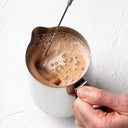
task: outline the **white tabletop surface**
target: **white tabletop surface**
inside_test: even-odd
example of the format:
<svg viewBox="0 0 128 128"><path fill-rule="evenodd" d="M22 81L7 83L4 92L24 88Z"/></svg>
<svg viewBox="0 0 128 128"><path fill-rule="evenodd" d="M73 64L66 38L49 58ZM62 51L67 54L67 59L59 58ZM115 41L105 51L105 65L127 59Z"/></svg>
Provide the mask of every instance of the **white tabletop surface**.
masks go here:
<svg viewBox="0 0 128 128"><path fill-rule="evenodd" d="M62 119L52 117L39 110L33 102L29 93L28 80L27 69L25 63L25 52L30 40L32 29L38 26L52 27L57 25L60 18L65 8L67 0L0 0L0 128L77 128L74 123L75 118L74 117ZM92 55L92 59L91 70L87 73L87 78L91 85L100 88L113 92L117 93L128 94L128 81L127 76L128 68L127 63L128 65L128 0L75 0L72 5L69 9L62 24L63 26L67 26L75 29L81 33L87 40L89 44L91 51Z"/></svg>

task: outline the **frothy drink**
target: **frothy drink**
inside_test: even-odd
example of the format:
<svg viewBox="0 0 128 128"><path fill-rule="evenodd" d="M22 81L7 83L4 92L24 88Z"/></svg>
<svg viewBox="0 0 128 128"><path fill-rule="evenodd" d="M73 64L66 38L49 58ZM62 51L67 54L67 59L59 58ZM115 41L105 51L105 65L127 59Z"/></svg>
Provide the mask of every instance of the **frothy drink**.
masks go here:
<svg viewBox="0 0 128 128"><path fill-rule="evenodd" d="M52 37L53 33L39 34L36 35L33 39L33 44L29 46L28 51L27 65L29 70L34 77L39 81L44 84L49 86L60 87L70 85L79 80L83 74L84 74L88 67L90 62L90 52L88 46L78 37L68 33L62 32L58 32L53 41L48 53L46 57L44 57L44 55L48 47L50 41Z"/></svg>

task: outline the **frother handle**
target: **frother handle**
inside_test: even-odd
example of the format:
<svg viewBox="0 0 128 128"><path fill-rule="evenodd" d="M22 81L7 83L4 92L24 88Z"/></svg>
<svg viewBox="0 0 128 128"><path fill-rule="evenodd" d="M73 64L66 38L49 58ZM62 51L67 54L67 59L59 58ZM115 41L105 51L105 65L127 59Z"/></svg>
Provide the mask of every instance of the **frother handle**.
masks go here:
<svg viewBox="0 0 128 128"><path fill-rule="evenodd" d="M74 0L68 0L67 5L67 6L71 6L71 5L73 1Z"/></svg>

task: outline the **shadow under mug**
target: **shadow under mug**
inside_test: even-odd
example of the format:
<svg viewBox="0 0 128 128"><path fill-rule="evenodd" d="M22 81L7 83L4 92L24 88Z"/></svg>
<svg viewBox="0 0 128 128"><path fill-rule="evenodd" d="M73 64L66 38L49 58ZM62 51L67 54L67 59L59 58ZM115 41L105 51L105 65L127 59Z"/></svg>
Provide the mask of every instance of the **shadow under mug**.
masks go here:
<svg viewBox="0 0 128 128"><path fill-rule="evenodd" d="M29 78L30 90L32 95L32 99L33 99L35 103L39 108L47 113L56 117L69 117L73 115L72 111L72 107L74 103L75 98L77 97L76 94L76 90L81 86L89 86L89 85L85 79L84 81L84 77L89 67L89 65L87 69L81 78L72 85L68 85L63 87L54 87L45 85L40 82L32 76L30 72L29 73ZM36 27L32 32L31 40L28 46L26 53L26 64L28 68L27 61L30 56L28 53L29 49L34 42L34 38L36 34L45 34L49 32L54 32L56 28L57 27L50 28L40 27ZM85 43L89 50L90 53L90 50L88 44L84 37L78 32L71 28L65 27L60 27L58 31L60 32L64 32L72 34L78 37ZM91 56L91 53L90 54ZM91 61L91 58L90 59Z"/></svg>

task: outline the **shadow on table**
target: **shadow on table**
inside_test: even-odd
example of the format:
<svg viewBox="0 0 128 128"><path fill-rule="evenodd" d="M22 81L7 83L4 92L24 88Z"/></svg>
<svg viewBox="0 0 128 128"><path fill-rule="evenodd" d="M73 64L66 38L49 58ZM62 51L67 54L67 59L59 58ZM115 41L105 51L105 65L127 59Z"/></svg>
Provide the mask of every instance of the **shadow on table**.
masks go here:
<svg viewBox="0 0 128 128"><path fill-rule="evenodd" d="M52 123L54 123L54 122L59 124L57 125L64 126L67 128L80 128L76 126L75 123L75 117L74 116L65 118L59 118L51 117L50 115L49 119L50 118Z"/></svg>

